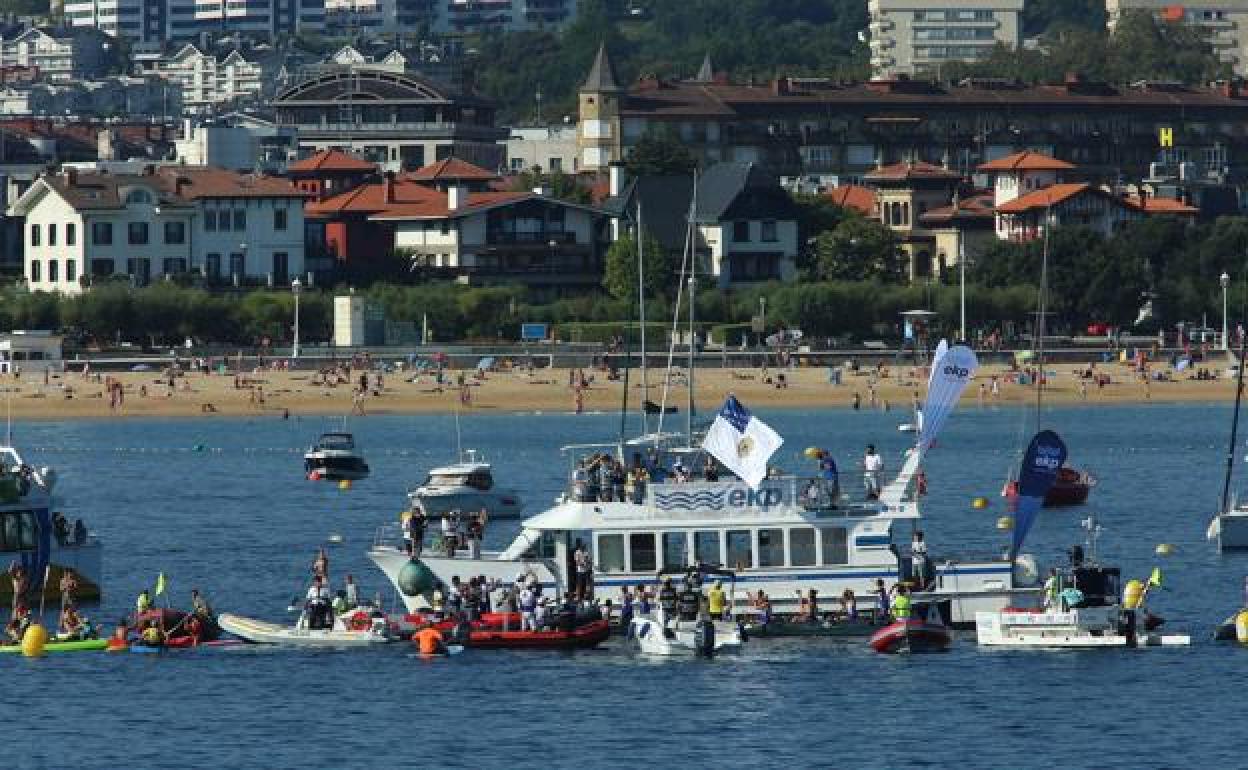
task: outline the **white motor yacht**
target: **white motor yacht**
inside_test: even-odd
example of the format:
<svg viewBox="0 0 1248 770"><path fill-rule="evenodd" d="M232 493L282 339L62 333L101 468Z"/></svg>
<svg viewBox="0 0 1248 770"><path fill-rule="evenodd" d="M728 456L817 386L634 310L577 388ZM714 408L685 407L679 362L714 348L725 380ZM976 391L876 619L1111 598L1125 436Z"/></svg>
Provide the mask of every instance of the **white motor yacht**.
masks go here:
<svg viewBox="0 0 1248 770"><path fill-rule="evenodd" d="M522 509L522 500L513 490L496 488L491 464L480 458L475 450L464 450L460 462L432 469L422 485L410 491L408 496L413 508L419 504L428 516L438 517L450 511L477 512L485 509L490 519L518 519Z"/></svg>
<svg viewBox="0 0 1248 770"><path fill-rule="evenodd" d="M305 455L305 471L309 478L329 480L357 480L367 477L370 471L369 466L358 451L352 434L345 432L330 432L322 435L317 442Z"/></svg>

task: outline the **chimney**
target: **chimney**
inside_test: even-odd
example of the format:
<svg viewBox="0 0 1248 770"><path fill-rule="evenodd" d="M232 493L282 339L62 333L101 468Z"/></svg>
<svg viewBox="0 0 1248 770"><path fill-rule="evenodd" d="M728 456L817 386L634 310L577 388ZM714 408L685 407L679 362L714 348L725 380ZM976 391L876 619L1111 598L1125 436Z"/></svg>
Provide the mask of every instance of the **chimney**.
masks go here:
<svg viewBox="0 0 1248 770"><path fill-rule="evenodd" d="M116 136L113 129L106 128L98 132L97 137L97 156L100 161L113 160L117 160L118 145Z"/></svg>
<svg viewBox="0 0 1248 770"><path fill-rule="evenodd" d="M619 161L612 161L609 165L609 194L613 197L617 197L622 194L622 190L626 180L626 174L624 164Z"/></svg>
<svg viewBox="0 0 1248 770"><path fill-rule="evenodd" d="M389 204L394 202L394 188L395 174L392 170L384 173L383 188L383 202Z"/></svg>
<svg viewBox="0 0 1248 770"><path fill-rule="evenodd" d="M72 187L76 186L78 179L78 172L76 168L71 167L67 167L64 172L65 179L68 186Z"/></svg>
<svg viewBox="0 0 1248 770"><path fill-rule="evenodd" d="M447 189L447 206L449 211L455 211L466 205L468 197L468 191L466 187L458 183L450 185Z"/></svg>

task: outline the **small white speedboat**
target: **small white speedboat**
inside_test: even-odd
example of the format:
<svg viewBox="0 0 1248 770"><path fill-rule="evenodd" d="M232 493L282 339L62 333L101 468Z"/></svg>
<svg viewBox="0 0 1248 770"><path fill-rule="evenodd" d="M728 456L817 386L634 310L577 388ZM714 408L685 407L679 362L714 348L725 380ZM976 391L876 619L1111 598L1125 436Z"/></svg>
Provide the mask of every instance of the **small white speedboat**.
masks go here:
<svg viewBox="0 0 1248 770"><path fill-rule="evenodd" d="M709 657L739 651L742 645L741 633L736 623L721 621L699 620L692 621L671 619L664 623L663 609L658 609L653 616L638 616L631 619L627 634L636 641L639 649L644 654L658 656Z"/></svg>
<svg viewBox="0 0 1248 770"><path fill-rule="evenodd" d="M392 641L385 618L363 616L368 619L361 623L356 619L361 611L336 618L332 628L322 629L308 628L305 612L294 627L287 627L264 621L224 612L218 616L218 624L222 629L250 643L324 647L363 647Z"/></svg>
<svg viewBox="0 0 1248 770"><path fill-rule="evenodd" d="M305 471L309 478L337 481L344 480L357 480L367 477L370 471L369 466L357 450L352 433L343 432L324 433L317 442L305 455Z"/></svg>
<svg viewBox="0 0 1248 770"><path fill-rule="evenodd" d="M464 450L462 462L432 469L422 485L410 491L408 495L413 507L419 505L429 517L439 517L453 510L465 512L478 512L484 509L490 519L510 519L519 518L523 507L519 495L509 489L500 489L495 486L491 464L479 458L475 450Z"/></svg>

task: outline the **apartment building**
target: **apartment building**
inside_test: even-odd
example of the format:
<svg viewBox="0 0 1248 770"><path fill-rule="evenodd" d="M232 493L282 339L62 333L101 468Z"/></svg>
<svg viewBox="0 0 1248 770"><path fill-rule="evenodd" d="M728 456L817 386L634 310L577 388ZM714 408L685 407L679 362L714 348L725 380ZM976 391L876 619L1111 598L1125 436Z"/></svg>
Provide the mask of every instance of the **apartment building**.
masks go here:
<svg viewBox="0 0 1248 770"><path fill-rule="evenodd" d="M1248 4L1241 0L1203 0L1195 5L1187 5L1166 0L1106 0L1107 23L1111 32L1124 13L1132 11L1145 11L1164 21L1187 23L1199 27L1206 32L1210 44L1221 60L1232 65L1236 73L1241 76L1248 74Z"/></svg>
<svg viewBox="0 0 1248 770"><path fill-rule="evenodd" d="M8 210L10 216L24 217L24 275L31 290L79 293L98 281L120 278L141 286L156 277L192 274L209 283L240 285L284 285L304 272L304 195L284 179L241 174L218 169L172 166L137 174L81 173L73 169L38 179Z"/></svg>
<svg viewBox="0 0 1248 770"><path fill-rule="evenodd" d="M158 46L174 41L195 40L202 33L218 33L231 32L262 37L322 32L325 24L325 0L153 0L65 0L64 11L66 22L74 27L95 28L115 37L123 38L132 44Z"/></svg>
<svg viewBox="0 0 1248 770"><path fill-rule="evenodd" d="M873 77L886 77L938 72L943 64L958 61L973 61L986 56L999 43L1016 49L1020 45L1022 0L960 0L943 4L936 0L869 0L869 42Z"/></svg>
<svg viewBox="0 0 1248 770"><path fill-rule="evenodd" d="M42 79L54 82L64 82L94 78L104 74L114 52L112 48L116 43L97 30L54 30L29 27L12 38L0 41L0 67L16 67L35 68Z"/></svg>
<svg viewBox="0 0 1248 770"><path fill-rule="evenodd" d="M260 63L249 61L236 49L222 58L204 53L189 43L170 56L149 60L144 64L147 71L181 87L183 106L188 113L209 113L218 107L260 95L263 87L263 72Z"/></svg>

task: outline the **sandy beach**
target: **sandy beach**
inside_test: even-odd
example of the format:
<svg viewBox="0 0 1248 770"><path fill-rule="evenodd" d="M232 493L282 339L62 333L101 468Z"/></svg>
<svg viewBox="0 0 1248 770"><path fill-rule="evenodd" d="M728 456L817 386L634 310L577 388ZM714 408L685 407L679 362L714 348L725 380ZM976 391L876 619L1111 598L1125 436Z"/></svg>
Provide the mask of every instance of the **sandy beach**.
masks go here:
<svg viewBox="0 0 1248 770"><path fill-rule="evenodd" d="M262 370L241 375L192 373L177 378L173 389L158 371L83 376L76 373L49 376L30 373L0 381L15 418L46 419L276 415L350 414L357 403L364 414L446 413L456 410L490 412L573 412L576 408L575 388L569 385L570 371L540 369L533 372L491 372L478 379L472 372L448 372L440 386L429 373L411 380L411 373L383 374L380 390L373 374L368 395L356 400L352 391L362 372L351 373L351 384L324 385L317 372ZM915 398L924 396L923 372L906 367L888 367L878 373L863 371L848 373L840 385L830 384L826 368L697 370L695 378L698 405L703 413L715 408L730 391L751 409L833 407L851 407L857 398L860 408L909 411ZM1046 403L1140 404L1151 402L1212 401L1233 398L1233 380L1189 380L1190 372L1175 373L1156 368L1173 379L1146 383L1123 364L1099 366L1098 370L1112 380L1103 386L1078 378L1075 365L1051 365ZM1022 385L1005 367L982 367L963 398L968 403L1020 403L1035 398L1034 386ZM585 412L616 411L620 408L623 382L607 380L606 372L582 370L590 384L581 391ZM668 399L683 411L686 393L683 376L677 375ZM643 393L636 371L629 382L629 409L637 409ZM650 371L650 400L661 401L663 372ZM119 382L125 393L119 405L112 406L106 377ZM785 387L776 387L782 372ZM456 384L462 374L466 387Z"/></svg>

